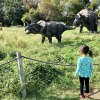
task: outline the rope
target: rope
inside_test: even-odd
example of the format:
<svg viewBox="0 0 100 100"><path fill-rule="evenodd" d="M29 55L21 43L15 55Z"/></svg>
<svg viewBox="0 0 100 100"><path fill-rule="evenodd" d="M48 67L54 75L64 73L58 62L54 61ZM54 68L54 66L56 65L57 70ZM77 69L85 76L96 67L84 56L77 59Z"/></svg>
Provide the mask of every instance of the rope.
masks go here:
<svg viewBox="0 0 100 100"><path fill-rule="evenodd" d="M0 66L2 66L15 61L20 58L16 58L14 59L2 64L0 64Z"/></svg>
<svg viewBox="0 0 100 100"><path fill-rule="evenodd" d="M57 63L47 62L39 60L36 59L23 56L20 56L23 58L36 61L39 62L47 64L57 65L62 66L78 66L74 64L63 64ZM21 58L16 58L14 59L2 64L0 64L0 66L2 66L15 61L18 59L19 59ZM96 65L100 65L100 64L93 64Z"/></svg>
<svg viewBox="0 0 100 100"><path fill-rule="evenodd" d="M22 55L23 58L35 61L47 64L57 65L64 66L78 66L74 64L63 64L57 63L47 62L39 60L36 59L23 56ZM100 65L100 64L93 64L96 65Z"/></svg>
<svg viewBox="0 0 100 100"><path fill-rule="evenodd" d="M62 64L56 63L48 62L37 60L36 59L23 56L22 55L23 58L36 61L39 62L47 64L57 65L66 66L77 66L73 64Z"/></svg>

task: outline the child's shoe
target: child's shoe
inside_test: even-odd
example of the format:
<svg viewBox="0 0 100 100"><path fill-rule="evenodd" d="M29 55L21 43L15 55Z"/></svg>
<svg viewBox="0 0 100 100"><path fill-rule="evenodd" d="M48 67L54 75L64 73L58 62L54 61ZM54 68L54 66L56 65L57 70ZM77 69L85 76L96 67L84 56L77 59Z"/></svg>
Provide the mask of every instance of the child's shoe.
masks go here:
<svg viewBox="0 0 100 100"><path fill-rule="evenodd" d="M80 95L80 99L84 99L85 97L85 95Z"/></svg>

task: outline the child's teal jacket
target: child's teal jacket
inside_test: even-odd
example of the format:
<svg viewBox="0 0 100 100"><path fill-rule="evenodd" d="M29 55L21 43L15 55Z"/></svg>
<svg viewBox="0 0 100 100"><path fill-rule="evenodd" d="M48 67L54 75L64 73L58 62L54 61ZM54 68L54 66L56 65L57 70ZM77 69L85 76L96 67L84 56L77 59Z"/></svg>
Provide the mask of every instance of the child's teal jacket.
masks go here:
<svg viewBox="0 0 100 100"><path fill-rule="evenodd" d="M86 78L91 76L93 68L93 59L91 57L87 56L85 57L81 57L78 59L77 66L75 73L75 76L80 75L78 76L85 77Z"/></svg>

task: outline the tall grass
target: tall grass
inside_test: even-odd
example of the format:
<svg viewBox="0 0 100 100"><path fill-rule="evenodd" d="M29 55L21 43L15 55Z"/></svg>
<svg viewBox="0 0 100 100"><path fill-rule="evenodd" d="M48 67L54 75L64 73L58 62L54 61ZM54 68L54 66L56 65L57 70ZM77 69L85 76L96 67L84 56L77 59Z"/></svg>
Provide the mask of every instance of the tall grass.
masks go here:
<svg viewBox="0 0 100 100"><path fill-rule="evenodd" d="M100 34L90 34L89 32L85 31L84 33L80 34L78 33L78 29L64 32L62 36L62 43L58 44L56 39L54 37L53 39L53 43L49 44L47 38L45 43L41 45L40 41L41 35L37 34L34 34L26 35L24 31L24 28L10 27L8 28L4 27L2 32L1 30L0 33L0 63L7 61L16 57L16 52L19 51L24 55L33 58L40 60L45 61L56 63L67 64L76 64L77 60L79 56L78 50L81 45L85 44L89 45L92 50L93 50L94 56L94 63L99 63L100 59ZM23 64L25 72L26 80L27 96L28 94L27 100L79 100L78 93L79 95L79 85L78 78L75 78L74 75L75 67L69 66L71 67L65 66L67 67L61 66L47 65L24 59L23 60ZM0 80L1 78L0 85L0 95L0 99L15 100L13 99L19 100L21 97L21 89L19 79L17 66L17 62L14 62L1 67L0 68ZM95 88L99 88L100 86L100 67L98 66L94 66L94 72L90 82L91 82L91 91Z"/></svg>

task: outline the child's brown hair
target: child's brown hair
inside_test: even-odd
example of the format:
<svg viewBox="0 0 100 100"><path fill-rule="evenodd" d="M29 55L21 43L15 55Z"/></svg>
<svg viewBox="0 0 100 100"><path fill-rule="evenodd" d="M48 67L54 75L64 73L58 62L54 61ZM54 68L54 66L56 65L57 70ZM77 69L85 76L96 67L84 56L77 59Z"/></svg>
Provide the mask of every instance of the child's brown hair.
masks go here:
<svg viewBox="0 0 100 100"><path fill-rule="evenodd" d="M84 45L83 44L80 48L80 52L81 52L86 55L89 54L90 57L93 57L93 54L89 47L90 46Z"/></svg>

